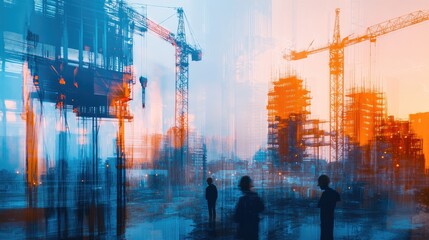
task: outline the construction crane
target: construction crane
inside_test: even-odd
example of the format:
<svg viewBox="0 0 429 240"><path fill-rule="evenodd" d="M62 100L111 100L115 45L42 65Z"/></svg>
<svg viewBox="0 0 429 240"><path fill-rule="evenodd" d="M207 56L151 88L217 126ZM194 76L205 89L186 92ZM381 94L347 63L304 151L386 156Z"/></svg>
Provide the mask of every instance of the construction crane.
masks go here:
<svg viewBox="0 0 429 240"><path fill-rule="evenodd" d="M375 42L377 37L429 20L429 11L418 11L414 12L376 24L367 28L365 33L356 36L350 35L342 39L340 36L340 24L339 17L340 9L337 8L333 36L333 41L325 46L309 50L297 51L291 51L283 56L287 60L298 60L306 58L310 55L329 50L330 84L330 135L330 161L339 161L344 160L345 141L344 128L344 48L365 41Z"/></svg>
<svg viewBox="0 0 429 240"><path fill-rule="evenodd" d="M134 22L135 31L143 33L149 30L174 46L175 48L176 61L175 98L175 141L174 145L181 150L179 158L180 164L184 164L188 150L188 91L189 69L189 54L191 57L192 61L201 61L202 57L202 53L201 49L195 46L192 46L186 42L186 38L184 12L182 8L177 8L178 20L177 36L173 33L139 13L133 9L129 7L128 12L131 18Z"/></svg>

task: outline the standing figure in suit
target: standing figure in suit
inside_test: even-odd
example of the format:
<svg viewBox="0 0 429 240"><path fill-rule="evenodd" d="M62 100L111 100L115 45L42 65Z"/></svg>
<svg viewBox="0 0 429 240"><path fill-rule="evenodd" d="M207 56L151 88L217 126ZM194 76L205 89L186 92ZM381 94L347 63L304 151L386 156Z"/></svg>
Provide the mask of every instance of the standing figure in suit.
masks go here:
<svg viewBox="0 0 429 240"><path fill-rule="evenodd" d="M256 192L252 191L251 189L253 186L251 178L248 176L243 176L240 181L239 187L243 194L239 199L235 212L235 220L238 224L237 235L238 239L251 240L259 240L259 225L260 219L259 214L263 211L265 207L263 202Z"/></svg>
<svg viewBox="0 0 429 240"><path fill-rule="evenodd" d="M206 188L205 198L206 198L208 204L209 218L209 222L215 222L216 216L216 212L215 205L216 207L216 202L218 195L217 189L215 185L213 184L213 180L210 176L208 179L207 177L207 182L208 186Z"/></svg>
<svg viewBox="0 0 429 240"><path fill-rule="evenodd" d="M321 234L321 240L334 240L333 234L334 224L334 212L337 202L340 201L340 196L338 192L333 189L329 187L330 180L327 175L321 175L318 179L318 185L323 192L321 197L318 203L318 207L320 208Z"/></svg>

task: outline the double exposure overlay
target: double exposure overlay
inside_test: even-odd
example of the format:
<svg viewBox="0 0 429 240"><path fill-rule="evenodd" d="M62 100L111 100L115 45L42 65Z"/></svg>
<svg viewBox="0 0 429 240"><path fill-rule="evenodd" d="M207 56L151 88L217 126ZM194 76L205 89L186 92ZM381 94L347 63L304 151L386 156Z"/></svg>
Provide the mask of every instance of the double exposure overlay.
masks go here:
<svg viewBox="0 0 429 240"><path fill-rule="evenodd" d="M333 239L429 239L429 72L429 1L376 0L372 1L244 0L0 0L0 239Z"/></svg>

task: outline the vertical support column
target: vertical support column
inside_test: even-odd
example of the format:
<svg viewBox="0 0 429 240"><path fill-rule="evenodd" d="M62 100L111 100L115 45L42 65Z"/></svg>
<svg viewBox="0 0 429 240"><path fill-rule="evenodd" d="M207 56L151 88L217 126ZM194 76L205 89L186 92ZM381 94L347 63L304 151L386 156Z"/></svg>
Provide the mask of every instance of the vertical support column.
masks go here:
<svg viewBox="0 0 429 240"><path fill-rule="evenodd" d="M0 22L0 73L0 82L6 81L5 76L5 72L6 58L4 50L5 45L4 42L4 35L3 22L4 21ZM6 153L7 149L6 144L7 129L6 120L6 107L3 98L0 98L1 103L0 104L0 110L2 113L2 133L4 137L2 141L1 151L2 155L1 154L2 159L6 159ZM1 1L0 4L0 14L2 14L4 10L3 1ZM3 18L0 19L3 20Z"/></svg>
<svg viewBox="0 0 429 240"><path fill-rule="evenodd" d="M67 14L68 13L64 12L64 16L63 31L63 60L66 66L68 63L68 35L67 18Z"/></svg>
<svg viewBox="0 0 429 240"><path fill-rule="evenodd" d="M96 140L97 136L96 131L96 118L94 117L91 118L92 122L92 155L92 173L91 171L92 179L92 185L95 187L97 179L96 172L97 166L96 147Z"/></svg>
<svg viewBox="0 0 429 240"><path fill-rule="evenodd" d="M26 167L25 171L27 211L26 214L27 222L28 224L26 228L28 237L32 238L37 230L37 225L36 221L38 200L37 202L39 178L38 177L38 163L37 140L37 136L35 122L35 116L32 103L31 98L27 89L27 81L30 76L28 67L27 62L24 62L23 67L23 90L24 110L26 125Z"/></svg>
<svg viewBox="0 0 429 240"><path fill-rule="evenodd" d="M4 55L4 34L3 36L4 28L4 12L5 10L4 5L4 1L0 1L0 41L0 61L1 63L0 80L2 80L2 76L5 70L5 61L6 57Z"/></svg>
<svg viewBox="0 0 429 240"><path fill-rule="evenodd" d="M96 69L97 65L98 49L98 17L96 14L95 19L95 25L94 42L94 47L93 52L94 56L94 60L93 64Z"/></svg>
<svg viewBox="0 0 429 240"><path fill-rule="evenodd" d="M2 123L2 135L4 136L2 139L1 152L1 156L3 160L7 159L7 151L8 153L7 146L7 140L6 138L7 134L7 130L6 117L7 111L4 100L6 100L2 98L0 98L0 110L2 114L1 119ZM4 81L3 76L2 77L3 73L4 72L0 73L0 81Z"/></svg>
<svg viewBox="0 0 429 240"><path fill-rule="evenodd" d="M118 104L118 122L117 145L117 205L117 236L123 236L125 233L126 205L126 162L124 136L124 121L125 109L126 103L119 101Z"/></svg>
<svg viewBox="0 0 429 240"><path fill-rule="evenodd" d="M108 19L107 16L105 16L103 24L103 65L104 69L109 69L108 62L107 45L107 23Z"/></svg>
<svg viewBox="0 0 429 240"><path fill-rule="evenodd" d="M58 209L57 207L58 219L57 228L58 234L58 238L68 238L69 231L68 212L67 204L68 202L68 196L67 191L68 187L67 182L67 173L68 169L67 154L67 147L68 149L67 140L67 112L65 108L61 107L59 111L60 111L60 121L61 129L59 134L58 143L58 149L57 172L58 194Z"/></svg>
<svg viewBox="0 0 429 240"><path fill-rule="evenodd" d="M27 184L29 188L37 188L38 182L38 175L37 143L37 137L35 123L35 117L34 113L32 109L32 103L31 99L27 99L28 102L26 108L26 166L26 176Z"/></svg>
<svg viewBox="0 0 429 240"><path fill-rule="evenodd" d="M37 220L38 190L38 172L37 149L37 140L35 122L35 118L34 113L32 109L32 103L31 99L27 99L26 124L26 179L27 187L26 185L27 208L26 219L27 217L27 237L32 238L37 231L37 225L36 218Z"/></svg>
<svg viewBox="0 0 429 240"><path fill-rule="evenodd" d="M38 165L37 142L37 136L35 124L35 118L34 114L32 101L29 93L27 87L28 77L31 77L29 71L27 62L25 62L23 66L23 95L26 126L26 181L29 188L37 187L38 183Z"/></svg>
<svg viewBox="0 0 429 240"><path fill-rule="evenodd" d="M78 59L79 63L79 67L80 69L83 65L83 32L84 31L83 22L82 8L80 8L80 12L81 11L79 22L80 20L79 37L79 52Z"/></svg>

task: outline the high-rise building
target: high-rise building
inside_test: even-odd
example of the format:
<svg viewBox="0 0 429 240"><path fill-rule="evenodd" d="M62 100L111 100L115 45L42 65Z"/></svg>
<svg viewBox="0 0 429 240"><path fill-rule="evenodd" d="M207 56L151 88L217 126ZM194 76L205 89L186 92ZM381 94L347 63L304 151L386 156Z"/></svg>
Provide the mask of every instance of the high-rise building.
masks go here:
<svg viewBox="0 0 429 240"><path fill-rule="evenodd" d="M345 134L349 139L351 144L355 144L359 146L367 145L370 140L374 138L376 132L376 128L381 124L381 121L387 117L386 112L384 93L379 92L375 90L361 88L363 89L352 88L346 96L348 99L345 111Z"/></svg>
<svg viewBox="0 0 429 240"><path fill-rule="evenodd" d="M375 137L378 129L382 123L387 117L385 99L384 93L371 89L352 87L346 96L345 118L344 131L345 135L348 140L348 156L344 165L344 170L347 174L347 181L353 182L362 178L366 178L373 175L371 171L376 171L376 165L373 164L375 160L372 153L370 144Z"/></svg>
<svg viewBox="0 0 429 240"><path fill-rule="evenodd" d="M303 135L304 124L309 114L308 108L310 105L310 99L309 92L303 85L303 80L295 76L288 76L275 81L272 88L268 94L268 103L267 107L268 113L268 152L270 160L276 165L280 163L291 162L298 162L302 161L305 149Z"/></svg>

